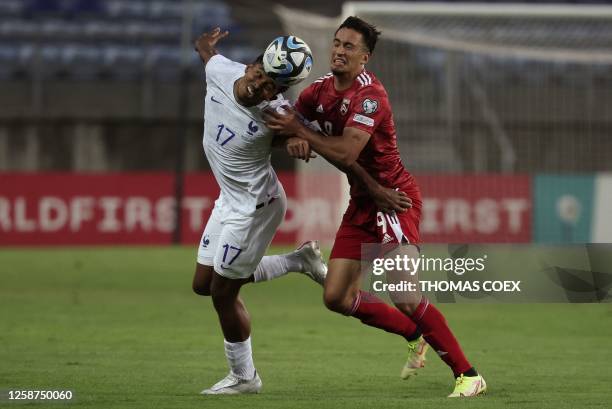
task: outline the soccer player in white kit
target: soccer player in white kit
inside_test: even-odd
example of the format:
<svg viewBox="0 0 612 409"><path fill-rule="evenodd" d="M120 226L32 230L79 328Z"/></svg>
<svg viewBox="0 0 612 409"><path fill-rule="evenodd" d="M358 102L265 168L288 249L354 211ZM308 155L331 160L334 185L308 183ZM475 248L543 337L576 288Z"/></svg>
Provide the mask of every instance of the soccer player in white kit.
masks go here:
<svg viewBox="0 0 612 409"><path fill-rule="evenodd" d="M270 280L292 271L303 272L322 285L327 270L316 242L307 242L289 255L263 256L284 217L286 209L286 195L270 163L270 157L274 134L265 126L261 109L276 109L283 97L272 100L288 87L266 75L260 59L252 64L244 65L230 60L217 53L214 48L217 42L229 34L218 29L204 34L195 42L196 49L206 66L206 94L203 144L206 155L221 191L203 233L198 252L193 288L198 295L211 295L218 315L224 337L225 352L231 372L225 378L202 393L207 394L224 394L257 393L261 388L261 380L254 367L251 346L249 315L239 295L240 287L246 283ZM310 158L308 142L294 138L283 141L289 154L295 157Z"/></svg>

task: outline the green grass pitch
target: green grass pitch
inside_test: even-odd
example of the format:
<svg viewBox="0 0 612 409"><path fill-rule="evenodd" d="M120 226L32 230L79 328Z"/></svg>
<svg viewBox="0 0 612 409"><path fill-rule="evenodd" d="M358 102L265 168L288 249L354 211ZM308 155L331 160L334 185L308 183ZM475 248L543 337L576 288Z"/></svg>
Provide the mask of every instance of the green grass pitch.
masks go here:
<svg viewBox="0 0 612 409"><path fill-rule="evenodd" d="M401 338L362 325L356 320L328 312L321 303L321 288L303 276L291 275L272 282L248 286L242 293L252 318L254 359L265 386L260 396L202 397L198 392L226 375L222 336L210 300L191 293L195 249L185 247L0 249L0 389L72 389L76 395L74 403L28 403L27 407L152 408L476 408L612 408L612 305L440 305L469 357L489 382L489 393L483 397L462 401L445 399L454 384L450 372L434 354L430 352L427 366L414 381L402 381L398 376L406 354ZM27 405L3 400L0 407L22 407Z"/></svg>

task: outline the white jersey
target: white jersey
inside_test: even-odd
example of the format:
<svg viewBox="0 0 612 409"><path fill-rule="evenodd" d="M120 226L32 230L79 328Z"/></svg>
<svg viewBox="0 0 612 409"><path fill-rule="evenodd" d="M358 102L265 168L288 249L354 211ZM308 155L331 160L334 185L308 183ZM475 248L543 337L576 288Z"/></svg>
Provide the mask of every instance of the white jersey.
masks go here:
<svg viewBox="0 0 612 409"><path fill-rule="evenodd" d="M206 155L221 191L221 196L227 209L242 215L252 215L258 205L280 196L279 182L270 162L273 133L266 127L261 115L262 105L254 107L244 107L236 101L233 90L235 81L244 75L246 66L228 59L220 55L214 55L205 66L207 86L204 116L204 127L203 144Z"/></svg>

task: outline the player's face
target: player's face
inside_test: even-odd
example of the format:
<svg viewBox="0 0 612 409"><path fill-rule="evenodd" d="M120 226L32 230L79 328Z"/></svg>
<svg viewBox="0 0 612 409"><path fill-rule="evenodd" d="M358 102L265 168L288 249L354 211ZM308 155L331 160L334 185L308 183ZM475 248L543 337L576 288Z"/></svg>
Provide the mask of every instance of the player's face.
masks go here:
<svg viewBox="0 0 612 409"><path fill-rule="evenodd" d="M331 56L331 70L334 75L349 74L356 76L360 73L367 62L370 54L363 40L362 34L354 30L347 28L341 28L336 34L333 42Z"/></svg>
<svg viewBox="0 0 612 409"><path fill-rule="evenodd" d="M238 79L236 93L240 103L245 106L253 106L257 105L263 101L272 99L277 94L278 90L274 81L265 73L261 64L252 64L247 66L244 76Z"/></svg>

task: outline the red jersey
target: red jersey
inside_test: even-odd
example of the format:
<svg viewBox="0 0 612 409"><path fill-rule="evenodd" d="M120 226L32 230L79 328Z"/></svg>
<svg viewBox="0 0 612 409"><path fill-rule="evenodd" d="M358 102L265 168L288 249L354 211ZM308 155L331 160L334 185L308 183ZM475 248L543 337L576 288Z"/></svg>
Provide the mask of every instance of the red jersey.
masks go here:
<svg viewBox="0 0 612 409"><path fill-rule="evenodd" d="M334 76L330 73L318 79L301 93L296 103L296 110L310 121L316 120L321 128L327 135L341 135L346 127L357 128L372 135L356 161L381 185L390 188L398 188L412 197L411 193L418 190L412 177L402 164L398 150L396 132L388 96L381 82L371 73L364 69L348 90L337 91L334 86ZM348 176L351 187L350 194L353 201L360 202L369 196L364 186Z"/></svg>

